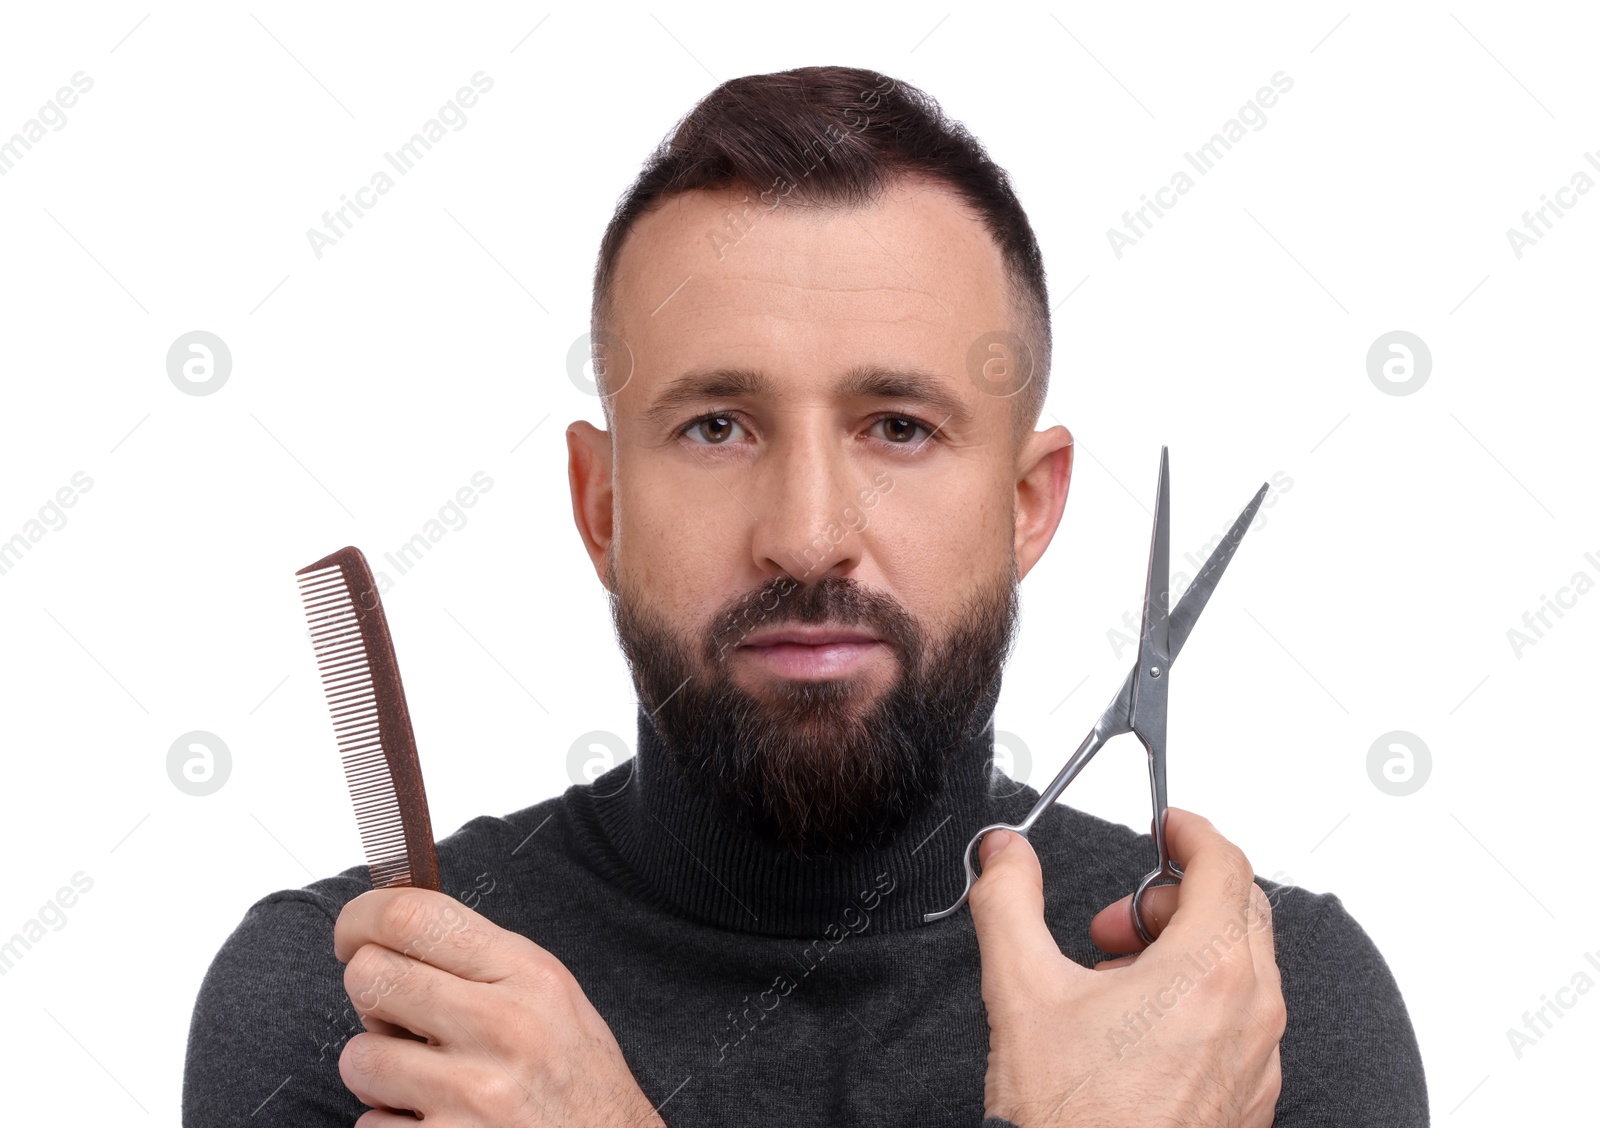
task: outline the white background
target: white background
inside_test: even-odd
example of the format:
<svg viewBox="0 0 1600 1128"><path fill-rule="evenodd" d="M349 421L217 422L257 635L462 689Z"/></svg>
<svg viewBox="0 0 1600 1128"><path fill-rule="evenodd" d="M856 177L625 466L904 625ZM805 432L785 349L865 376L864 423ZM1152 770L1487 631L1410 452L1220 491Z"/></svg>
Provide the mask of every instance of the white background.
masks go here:
<svg viewBox="0 0 1600 1128"><path fill-rule="evenodd" d="M1106 637L1140 598L1159 445L1172 451L1173 563L1221 530L1273 472L1293 479L1241 549L1187 650L1172 696L1170 795L1238 840L1261 873L1339 895L1389 959L1417 1027L1438 1122L1496 1126L1582 1107L1600 1026L1600 990L1585 996L1519 1060L1506 1036L1600 951L1590 847L1596 740L1585 724L1600 594L1586 594L1519 656L1506 633L1581 570L1600 581L1592 488L1594 263L1600 192L1588 193L1519 259L1504 234L1600 152L1595 21L1578 6L1323 6L895 9L856 5L586 10L504 6L400 15L379 5L8 6L0 20L0 139L83 70L94 87L0 179L0 539L16 534L78 470L94 484L0 580L0 671L8 757L0 806L7 846L0 938L22 928L78 870L94 885L0 980L0 1049L12 1117L176 1123L189 1008L210 958L252 901L362 861L291 573L346 543L378 559L413 536L479 470L494 486L386 597L440 837L475 815L521 809L570 785L569 747L595 729L634 739L634 699L603 596L571 523L563 427L600 410L567 376L567 350L586 331L593 260L609 211L654 143L719 80L821 62L868 66L928 90L1009 169L1043 246L1057 313L1049 412L1078 436L1078 464L1061 532L1024 587L1024 624L996 720L1029 748L1036 788L1065 760L1128 668ZM478 70L494 89L319 260L305 236ZM1117 258L1106 236L1279 70L1294 87L1136 246ZM1143 828L1149 819L1142 755L1132 737L1111 746L1066 796L1074 805ZM228 343L233 371L215 395L183 394L165 372L169 345L198 328ZM1387 395L1367 377L1368 346L1395 328L1427 341L1432 375L1414 395ZM185 795L167 776L168 746L193 729L226 741L232 774L214 795ZM1387 795L1368 776L1369 747L1391 729L1415 733L1431 751L1431 775L1413 795Z"/></svg>

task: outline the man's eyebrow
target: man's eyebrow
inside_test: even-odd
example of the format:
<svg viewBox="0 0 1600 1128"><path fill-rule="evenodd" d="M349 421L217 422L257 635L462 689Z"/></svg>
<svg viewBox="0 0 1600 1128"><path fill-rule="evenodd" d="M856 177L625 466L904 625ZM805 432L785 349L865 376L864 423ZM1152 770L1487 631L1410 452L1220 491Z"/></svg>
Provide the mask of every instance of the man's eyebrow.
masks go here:
<svg viewBox="0 0 1600 1128"><path fill-rule="evenodd" d="M875 365L859 365L845 372L834 384L833 395L840 399L863 398L890 399L922 404L939 418L939 426L952 421L958 426L970 423L972 414L960 398L946 388L941 377L916 369L896 369ZM688 372L670 381L641 417L650 425L665 426L683 408L696 402L739 397L758 398L772 394L773 382L760 370L737 368L715 368Z"/></svg>
<svg viewBox="0 0 1600 1128"><path fill-rule="evenodd" d="M716 368L691 371L672 380L655 399L652 405L641 414L644 421L653 426L667 426L679 411L691 404L708 400L741 397L759 397L769 392L770 382L763 373L753 369Z"/></svg>

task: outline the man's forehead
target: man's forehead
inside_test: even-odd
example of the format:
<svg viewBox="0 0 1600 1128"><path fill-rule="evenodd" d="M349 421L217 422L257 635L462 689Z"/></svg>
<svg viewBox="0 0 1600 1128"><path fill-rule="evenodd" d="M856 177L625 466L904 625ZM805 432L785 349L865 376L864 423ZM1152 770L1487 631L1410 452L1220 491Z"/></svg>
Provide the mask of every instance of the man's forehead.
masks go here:
<svg viewBox="0 0 1600 1128"><path fill-rule="evenodd" d="M636 412L653 405L664 392L682 393L686 379L739 373L747 395L782 390L768 378L795 361L820 378L830 393L885 394L889 385L942 381L947 395L972 405L976 388L961 376L966 350L973 339L996 329L1016 329L1000 252L981 225L948 190L909 183L887 189L878 202L862 207L783 205L768 211L757 193L740 190L696 191L673 197L637 223L622 251L608 324L630 347L639 369L621 397Z"/></svg>
<svg viewBox="0 0 1600 1128"><path fill-rule="evenodd" d="M870 286L921 296L940 311L947 297L987 291L1003 302L1005 277L1000 251L981 224L950 190L935 184L907 181L889 186L875 202L859 206L784 202L773 208L755 191L738 188L692 191L673 196L636 222L618 259L618 304L656 316L667 311L663 302L685 282L730 298L743 288L792 287L825 290L836 284L848 294Z"/></svg>

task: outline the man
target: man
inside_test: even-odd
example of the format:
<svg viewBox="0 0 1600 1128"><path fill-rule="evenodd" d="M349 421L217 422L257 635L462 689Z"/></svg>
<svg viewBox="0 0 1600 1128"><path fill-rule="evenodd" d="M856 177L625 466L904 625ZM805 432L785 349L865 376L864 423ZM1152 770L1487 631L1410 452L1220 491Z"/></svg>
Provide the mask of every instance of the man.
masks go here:
<svg viewBox="0 0 1600 1128"><path fill-rule="evenodd" d="M1067 429L1034 430L1044 397L1051 341L1041 254L1004 173L922 93L870 71L825 67L737 79L718 88L674 129L615 212L596 269L593 330L607 431L579 421L567 430L576 528L606 590L639 698L637 755L589 784L503 818L478 817L438 845L444 892L371 889L364 867L259 901L216 956L194 1011L184 1092L185 1123L339 1124L397 1125L414 1113L438 1125L887 1124L1288 1126L1427 1123L1422 1067L1403 1001L1381 956L1336 898L1256 880L1244 854L1199 816L1173 809L1166 830L1185 881L1149 896L1161 933L1147 948L1133 931L1127 894L1150 864L1149 837L1057 804L1027 838L988 834L968 912L923 924L962 891L961 851L977 826L1020 818L1037 792L994 785L993 710L1014 636L1018 583L1040 559L1060 523L1073 459Z"/></svg>

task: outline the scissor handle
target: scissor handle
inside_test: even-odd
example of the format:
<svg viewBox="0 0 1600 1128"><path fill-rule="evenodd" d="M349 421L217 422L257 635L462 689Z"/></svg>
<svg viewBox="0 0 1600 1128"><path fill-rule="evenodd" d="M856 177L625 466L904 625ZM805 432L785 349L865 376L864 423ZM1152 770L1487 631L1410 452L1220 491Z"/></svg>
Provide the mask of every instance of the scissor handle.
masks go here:
<svg viewBox="0 0 1600 1128"><path fill-rule="evenodd" d="M1166 698L1164 682L1155 696L1147 715L1135 721L1135 733L1146 747L1152 800L1152 836L1157 854L1157 866L1141 880L1131 900L1131 913L1134 926L1140 937L1148 945L1154 943L1155 936L1146 925L1143 916L1142 897L1146 890L1155 886L1171 884L1181 881L1184 872L1170 857L1165 826L1167 810L1166 745ZM1158 668L1150 670L1152 677L1159 677L1162 670Z"/></svg>
<svg viewBox="0 0 1600 1128"><path fill-rule="evenodd" d="M1147 945L1154 943L1156 937L1147 927L1143 919L1142 910L1142 896L1148 889L1161 885L1177 884L1183 878L1183 870L1169 858L1167 858L1153 870L1144 876L1134 893L1131 903L1131 913L1134 926L1140 937Z"/></svg>
<svg viewBox="0 0 1600 1128"><path fill-rule="evenodd" d="M1019 824L994 823L980 828L969 841L963 853L963 863L965 871L965 887L957 900L946 909L923 914L923 922L928 923L951 916L965 904L978 874L974 866L978 845L985 834L997 829L1005 829L1026 837L1037 817L1039 810L1038 806Z"/></svg>

